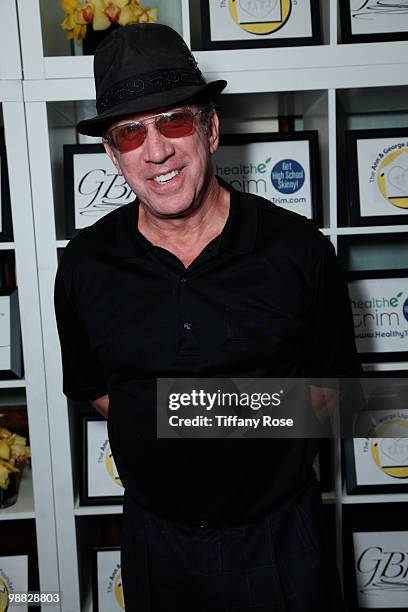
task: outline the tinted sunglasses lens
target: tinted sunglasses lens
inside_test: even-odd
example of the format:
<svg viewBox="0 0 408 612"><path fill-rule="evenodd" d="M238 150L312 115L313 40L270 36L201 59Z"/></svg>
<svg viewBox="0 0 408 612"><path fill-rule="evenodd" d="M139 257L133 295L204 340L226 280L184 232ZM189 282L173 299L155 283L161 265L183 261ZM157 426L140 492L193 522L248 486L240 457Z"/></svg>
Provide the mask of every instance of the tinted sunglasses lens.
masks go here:
<svg viewBox="0 0 408 612"><path fill-rule="evenodd" d="M126 124L113 130L111 135L115 148L121 152L125 152L139 147L143 144L145 137L145 129L143 125L135 123L133 124Z"/></svg>
<svg viewBox="0 0 408 612"><path fill-rule="evenodd" d="M194 114L187 110L162 115L153 120L146 121L146 123L154 121L161 134L167 138L178 138L192 134L194 130ZM123 125L113 129L110 135L114 146L119 152L126 152L141 146L145 139L147 129L142 121Z"/></svg>
<svg viewBox="0 0 408 612"><path fill-rule="evenodd" d="M166 115L164 115L157 120L157 125L162 135L168 138L178 138L192 134L194 127L194 115L188 111L182 111Z"/></svg>

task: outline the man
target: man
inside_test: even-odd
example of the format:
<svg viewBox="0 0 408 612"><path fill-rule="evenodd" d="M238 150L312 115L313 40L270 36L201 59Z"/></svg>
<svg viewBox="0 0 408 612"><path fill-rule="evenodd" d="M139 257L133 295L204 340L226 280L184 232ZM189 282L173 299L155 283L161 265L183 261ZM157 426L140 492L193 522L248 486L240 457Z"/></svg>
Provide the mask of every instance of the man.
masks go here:
<svg viewBox="0 0 408 612"><path fill-rule="evenodd" d="M68 246L57 273L55 298L63 361L65 395L73 399L89 400L107 418L111 447L125 489L122 564L125 604L130 612L325 611L343 609L330 544L321 523L321 499L311 466L319 446L317 440L267 439L156 439L156 378L323 377L351 376L358 371L347 293L330 243L305 219L285 211L256 196L239 193L214 176L210 161L219 141L218 117L210 102L225 88L225 80L206 83L185 43L172 29L154 24L121 27L102 43L94 56L98 116L79 123L81 133L103 137L106 151L137 196L136 201L115 211L78 235Z"/></svg>

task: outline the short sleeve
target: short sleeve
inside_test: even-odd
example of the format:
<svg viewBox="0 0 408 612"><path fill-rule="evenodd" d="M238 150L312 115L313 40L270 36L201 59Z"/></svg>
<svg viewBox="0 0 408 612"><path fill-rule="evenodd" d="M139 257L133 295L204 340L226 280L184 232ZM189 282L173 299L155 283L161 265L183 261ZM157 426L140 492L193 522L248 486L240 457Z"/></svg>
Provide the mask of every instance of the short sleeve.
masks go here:
<svg viewBox="0 0 408 612"><path fill-rule="evenodd" d="M55 280L54 300L57 325L61 348L63 375L63 392L69 398L75 400L93 400L105 395L107 391L102 368L95 354L91 351L85 327L68 293L60 267Z"/></svg>
<svg viewBox="0 0 408 612"><path fill-rule="evenodd" d="M322 236L321 241L321 248L314 268L313 291L307 314L305 333L306 340L305 347L306 352L304 361L308 376L313 377L353 378L361 375L361 367L355 345L354 328L347 286L344 276L339 266L333 246L327 238Z"/></svg>

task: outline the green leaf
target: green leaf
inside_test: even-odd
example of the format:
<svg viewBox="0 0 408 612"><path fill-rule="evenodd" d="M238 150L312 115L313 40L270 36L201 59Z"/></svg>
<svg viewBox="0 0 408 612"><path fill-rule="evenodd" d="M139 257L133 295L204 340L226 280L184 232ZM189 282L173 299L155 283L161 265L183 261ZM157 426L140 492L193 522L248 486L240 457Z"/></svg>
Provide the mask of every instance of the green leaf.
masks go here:
<svg viewBox="0 0 408 612"><path fill-rule="evenodd" d="M396 298L400 298L403 294L403 292L400 292L396 297Z"/></svg>
<svg viewBox="0 0 408 612"><path fill-rule="evenodd" d="M266 159L264 163L267 164L271 161L272 158L270 157Z"/></svg>

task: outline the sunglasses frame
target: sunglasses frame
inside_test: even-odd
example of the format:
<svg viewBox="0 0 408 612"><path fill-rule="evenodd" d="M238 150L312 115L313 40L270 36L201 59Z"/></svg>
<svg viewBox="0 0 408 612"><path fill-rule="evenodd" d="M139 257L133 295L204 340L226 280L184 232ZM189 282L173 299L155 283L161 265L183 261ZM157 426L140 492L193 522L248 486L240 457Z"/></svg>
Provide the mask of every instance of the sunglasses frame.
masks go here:
<svg viewBox="0 0 408 612"><path fill-rule="evenodd" d="M191 108L187 107L156 114L140 121L136 120L127 122L114 127L108 131L106 133L103 138L112 148L114 148L120 152L120 149L115 144L113 135L115 131L132 125L135 126L140 126L143 130L144 138L140 145L133 148L136 149L140 148L145 142L148 130L146 126L154 122L156 128L159 132L162 135L166 138L177 138L180 136L167 136L160 131L159 123L162 119L171 117L172 115L176 115L180 113L186 113L191 116L192 122L192 131L188 135L194 132L194 118L198 115L204 113L203 109L194 112Z"/></svg>

